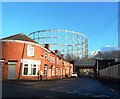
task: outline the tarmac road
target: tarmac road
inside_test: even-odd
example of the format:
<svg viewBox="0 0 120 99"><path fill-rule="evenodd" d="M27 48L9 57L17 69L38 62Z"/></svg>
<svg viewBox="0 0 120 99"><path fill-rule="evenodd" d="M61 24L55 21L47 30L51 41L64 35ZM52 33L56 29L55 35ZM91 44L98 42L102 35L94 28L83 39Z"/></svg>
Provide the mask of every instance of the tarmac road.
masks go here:
<svg viewBox="0 0 120 99"><path fill-rule="evenodd" d="M97 80L93 78L86 77L82 77L80 78L71 78L59 80L47 81L40 81L42 82L36 81L3 81L2 86L2 92L3 98L12 97L18 98L23 97L35 97L39 99L41 98L44 99L46 98L51 99L49 98L56 99L61 99L65 97L73 98L88 99L100 99L98 98L107 99L120 99L120 93L114 90L109 88L102 84Z"/></svg>

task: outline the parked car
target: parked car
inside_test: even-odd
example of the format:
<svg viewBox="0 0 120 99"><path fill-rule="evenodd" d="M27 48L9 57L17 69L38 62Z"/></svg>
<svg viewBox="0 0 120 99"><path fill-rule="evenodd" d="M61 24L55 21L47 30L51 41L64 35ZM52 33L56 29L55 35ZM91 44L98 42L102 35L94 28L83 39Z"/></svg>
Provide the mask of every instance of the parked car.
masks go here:
<svg viewBox="0 0 120 99"><path fill-rule="evenodd" d="M71 76L72 77L76 77L77 78L78 77L77 73L73 72Z"/></svg>

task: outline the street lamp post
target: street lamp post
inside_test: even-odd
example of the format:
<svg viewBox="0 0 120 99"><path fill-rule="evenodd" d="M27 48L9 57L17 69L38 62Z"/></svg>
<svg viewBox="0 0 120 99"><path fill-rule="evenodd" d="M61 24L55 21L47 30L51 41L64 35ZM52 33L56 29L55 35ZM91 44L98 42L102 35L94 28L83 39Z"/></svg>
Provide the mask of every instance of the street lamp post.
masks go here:
<svg viewBox="0 0 120 99"><path fill-rule="evenodd" d="M97 60L97 76L99 75L98 72L99 74L99 69L98 62L98 58Z"/></svg>

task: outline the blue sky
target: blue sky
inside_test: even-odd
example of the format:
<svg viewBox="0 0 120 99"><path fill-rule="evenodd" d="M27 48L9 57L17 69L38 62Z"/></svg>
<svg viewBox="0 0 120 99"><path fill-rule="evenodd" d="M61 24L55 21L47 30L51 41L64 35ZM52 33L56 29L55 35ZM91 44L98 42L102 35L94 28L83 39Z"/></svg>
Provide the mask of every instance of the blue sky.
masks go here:
<svg viewBox="0 0 120 99"><path fill-rule="evenodd" d="M39 30L48 29L61 29L70 30L78 32L85 34L88 38L89 42L89 52L96 50L98 50L102 47L107 46L118 46L118 3L116 2L67 2L49 2L45 3L41 2L15 2L17 3L12 2L8 3L9 2L3 2L2 5L2 37L6 37L14 34L21 33L21 32L26 34L27 35L32 32Z"/></svg>

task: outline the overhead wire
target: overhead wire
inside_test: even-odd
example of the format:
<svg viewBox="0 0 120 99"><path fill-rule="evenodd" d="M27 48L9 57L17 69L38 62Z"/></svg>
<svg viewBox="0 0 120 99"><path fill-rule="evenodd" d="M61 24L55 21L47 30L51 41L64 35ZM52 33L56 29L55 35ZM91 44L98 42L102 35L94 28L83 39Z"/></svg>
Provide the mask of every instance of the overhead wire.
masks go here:
<svg viewBox="0 0 120 99"><path fill-rule="evenodd" d="M97 39L94 38L98 38L96 37L101 36L102 39L102 35L103 36L105 35L101 33L104 32L108 29L113 25L117 18L117 16L116 16L114 17L109 21L108 19L105 23L104 21L104 24L100 24L95 28L94 33L97 33L95 35L91 35L91 37L89 37L89 40L92 40L92 42ZM101 39L99 38L96 40L99 41Z"/></svg>

